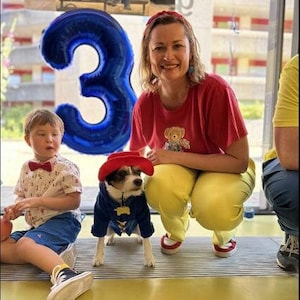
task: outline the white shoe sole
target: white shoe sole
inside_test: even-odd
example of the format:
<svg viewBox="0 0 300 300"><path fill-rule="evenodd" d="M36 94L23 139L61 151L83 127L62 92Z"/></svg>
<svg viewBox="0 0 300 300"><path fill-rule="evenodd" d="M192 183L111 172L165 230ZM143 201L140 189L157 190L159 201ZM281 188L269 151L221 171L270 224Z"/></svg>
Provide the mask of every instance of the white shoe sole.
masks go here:
<svg viewBox="0 0 300 300"><path fill-rule="evenodd" d="M91 272L83 272L77 276L63 282L52 290L49 294L47 298L47 300L74 300L87 291L91 288L93 281L93 276Z"/></svg>
<svg viewBox="0 0 300 300"><path fill-rule="evenodd" d="M233 256L237 250L237 245L233 250L226 252L222 252L218 251L214 248L214 244L212 247L213 247L213 251L214 253L217 257L226 258Z"/></svg>

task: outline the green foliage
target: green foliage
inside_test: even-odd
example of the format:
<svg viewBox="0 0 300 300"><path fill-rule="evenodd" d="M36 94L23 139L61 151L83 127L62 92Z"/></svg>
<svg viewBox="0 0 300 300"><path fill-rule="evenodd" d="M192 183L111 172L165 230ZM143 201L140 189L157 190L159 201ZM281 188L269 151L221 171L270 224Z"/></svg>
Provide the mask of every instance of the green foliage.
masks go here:
<svg viewBox="0 0 300 300"><path fill-rule="evenodd" d="M241 102L239 105L241 111L244 118L245 119L259 119L263 118L264 109L264 105L263 101L248 101L246 102Z"/></svg>
<svg viewBox="0 0 300 300"><path fill-rule="evenodd" d="M7 89L7 83L10 72L11 73L13 68L10 64L9 56L12 50L13 50L14 38L14 31L16 23L16 19L14 19L7 37L6 36L1 44L1 101L5 101L5 96ZM1 33L2 33L4 26L5 28L5 23L1 23Z"/></svg>
<svg viewBox="0 0 300 300"><path fill-rule="evenodd" d="M2 108L1 129L1 139L22 139L24 135L23 132L23 126L24 118L27 113L33 109L32 105L26 104L21 106ZM247 101L239 103L242 114L245 119L259 119L263 118L264 105L263 101Z"/></svg>
<svg viewBox="0 0 300 300"><path fill-rule="evenodd" d="M1 129L1 138L4 139L22 139L24 135L23 130L23 124L25 115L30 112L33 108L32 105L26 104L24 104L24 105L12 107L4 108L2 107Z"/></svg>

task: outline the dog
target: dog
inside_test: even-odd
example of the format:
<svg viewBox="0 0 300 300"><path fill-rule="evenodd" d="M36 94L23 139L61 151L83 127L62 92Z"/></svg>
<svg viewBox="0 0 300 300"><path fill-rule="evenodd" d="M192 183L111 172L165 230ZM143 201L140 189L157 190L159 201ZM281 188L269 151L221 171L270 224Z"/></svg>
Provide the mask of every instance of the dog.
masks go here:
<svg viewBox="0 0 300 300"><path fill-rule="evenodd" d="M155 260L152 251L152 247L150 237L154 232L154 228L150 218L150 211L145 197L144 190L143 180L141 176L142 172L150 176L153 174L154 170L152 163L147 159L140 156L138 152L129 151L110 154L106 162L100 167L98 175L99 183L99 190L94 207L94 221L91 232L94 236L98 237L98 241L92 263L94 267L104 264L104 251L105 245L110 245L114 243L115 234L121 236L123 232L130 236L132 233L137 235L138 242L143 244L144 252L144 265L150 267L155 267Z"/></svg>

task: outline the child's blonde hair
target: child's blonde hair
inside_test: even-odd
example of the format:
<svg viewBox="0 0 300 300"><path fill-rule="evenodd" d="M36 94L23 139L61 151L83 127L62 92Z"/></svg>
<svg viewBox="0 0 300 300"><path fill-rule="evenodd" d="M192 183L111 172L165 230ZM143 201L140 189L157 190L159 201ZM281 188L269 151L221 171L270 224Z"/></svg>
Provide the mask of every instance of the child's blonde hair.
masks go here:
<svg viewBox="0 0 300 300"><path fill-rule="evenodd" d="M39 125L42 125L49 124L53 127L58 127L62 135L64 132L64 124L62 120L57 114L46 109L36 109L27 114L25 118L24 126L24 130L25 136L28 136L33 128Z"/></svg>

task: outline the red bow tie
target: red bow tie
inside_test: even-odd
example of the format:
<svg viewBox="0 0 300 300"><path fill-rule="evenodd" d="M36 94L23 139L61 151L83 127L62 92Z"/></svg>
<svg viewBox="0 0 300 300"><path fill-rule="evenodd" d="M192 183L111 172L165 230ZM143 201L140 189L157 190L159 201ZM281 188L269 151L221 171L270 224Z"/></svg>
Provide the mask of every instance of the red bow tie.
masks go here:
<svg viewBox="0 0 300 300"><path fill-rule="evenodd" d="M31 171L34 171L40 168L49 172L51 172L52 169L51 164L49 161L45 163L38 163L30 161L29 164L28 164Z"/></svg>

